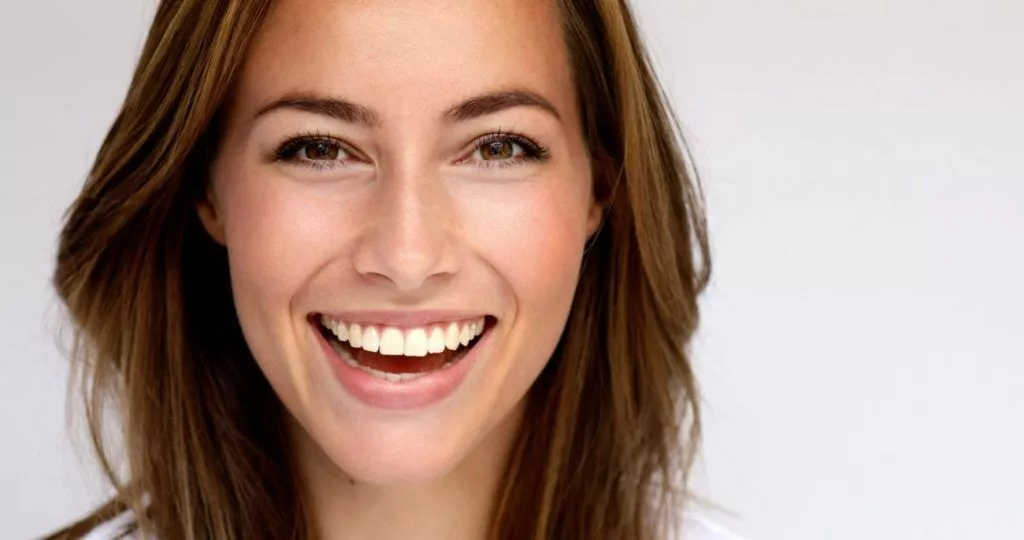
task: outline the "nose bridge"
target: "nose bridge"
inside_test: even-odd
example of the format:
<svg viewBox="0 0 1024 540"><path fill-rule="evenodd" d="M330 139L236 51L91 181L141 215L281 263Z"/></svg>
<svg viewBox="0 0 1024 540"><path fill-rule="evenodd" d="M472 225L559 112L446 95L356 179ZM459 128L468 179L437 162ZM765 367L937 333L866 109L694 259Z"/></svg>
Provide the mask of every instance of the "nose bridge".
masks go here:
<svg viewBox="0 0 1024 540"><path fill-rule="evenodd" d="M355 258L356 270L366 277L385 278L400 290L407 291L418 289L434 276L449 274L455 272L455 262L451 248L444 190L435 175L430 174L428 167L407 160L386 168L382 167L378 175L370 213L372 222Z"/></svg>

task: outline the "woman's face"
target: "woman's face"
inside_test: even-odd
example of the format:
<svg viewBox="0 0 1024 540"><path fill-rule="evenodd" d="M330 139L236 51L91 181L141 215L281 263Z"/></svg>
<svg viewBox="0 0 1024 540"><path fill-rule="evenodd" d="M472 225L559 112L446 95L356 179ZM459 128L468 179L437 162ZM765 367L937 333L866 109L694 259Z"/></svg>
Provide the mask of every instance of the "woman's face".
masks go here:
<svg viewBox="0 0 1024 540"><path fill-rule="evenodd" d="M572 78L556 8L551 1L446 0L442 1L355 0L321 1L284 0L275 4L249 55L230 107L213 171L209 199L198 208L209 233L227 247L235 302L242 329L256 361L302 430L339 467L356 479L376 483L423 482L442 476L465 459L513 413L551 355L567 321L586 240L599 224L600 209L593 200L590 161L581 133Z"/></svg>

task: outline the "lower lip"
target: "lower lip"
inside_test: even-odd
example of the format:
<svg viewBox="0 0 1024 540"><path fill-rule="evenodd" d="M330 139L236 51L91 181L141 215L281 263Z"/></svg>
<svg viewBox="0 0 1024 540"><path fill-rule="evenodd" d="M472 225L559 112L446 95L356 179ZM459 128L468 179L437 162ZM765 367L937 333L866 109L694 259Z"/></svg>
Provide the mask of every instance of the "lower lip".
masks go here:
<svg viewBox="0 0 1024 540"><path fill-rule="evenodd" d="M393 410L407 410L424 408L442 401L457 390L482 349L488 343L491 332L489 327L473 347L458 361L450 365L418 378L405 381L389 381L377 378L362 370L347 364L331 346L318 328L314 327L314 333L337 379L346 391L361 402L373 408Z"/></svg>

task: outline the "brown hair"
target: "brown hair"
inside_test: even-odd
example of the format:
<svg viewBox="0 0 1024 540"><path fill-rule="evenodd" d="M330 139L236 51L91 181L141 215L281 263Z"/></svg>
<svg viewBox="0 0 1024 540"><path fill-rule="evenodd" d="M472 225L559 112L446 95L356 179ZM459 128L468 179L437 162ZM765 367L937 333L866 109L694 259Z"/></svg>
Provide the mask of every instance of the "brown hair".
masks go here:
<svg viewBox="0 0 1024 540"><path fill-rule="evenodd" d="M162 0L125 101L100 150L83 191L70 209L60 239L55 285L76 327L74 360L93 447L117 496L87 519L50 536L75 539L100 521L128 508L137 515L137 528L165 539L313 539L299 478L291 468L283 426L284 410L246 347L233 306L225 251L205 234L194 211L218 138L218 120L249 47L269 9L269 0ZM590 243L567 327L552 359L529 392L526 413L493 508L491 534L493 538L654 538L664 533L685 500L687 475L700 441L699 399L686 348L698 322L697 298L709 278L709 255L701 193L673 115L654 75L626 0L558 0L581 109L583 133L595 161L595 190L609 205L603 225ZM104 433L112 408L119 422L126 472L122 478Z"/></svg>

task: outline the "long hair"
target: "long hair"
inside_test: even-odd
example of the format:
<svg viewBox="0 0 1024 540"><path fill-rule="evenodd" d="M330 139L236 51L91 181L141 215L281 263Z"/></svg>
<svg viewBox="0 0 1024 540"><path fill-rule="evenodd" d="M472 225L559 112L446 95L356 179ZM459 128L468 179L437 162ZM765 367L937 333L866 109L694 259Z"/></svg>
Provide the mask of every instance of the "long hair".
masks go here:
<svg viewBox="0 0 1024 540"><path fill-rule="evenodd" d="M92 447L116 495L106 506L49 538L77 538L101 521L127 509L135 513L137 529L162 539L313 539L308 506L286 444L283 407L247 349L233 306L225 250L206 235L194 213L219 136L219 120L249 47L269 11L269 0L163 0L158 8L125 101L99 151L84 188L68 212L60 239L54 283L75 327L73 373L82 394ZM668 531L687 496L687 479L700 439L699 396L686 347L698 324L697 298L709 280L709 251L700 186L669 104L655 77L626 0L557 0L581 112L583 133L595 165L594 190L608 208L602 226L589 243L568 323L555 353L527 395L527 409L492 508L490 537L503 539L656 538ZM106 436L113 425L119 437L113 447Z"/></svg>

